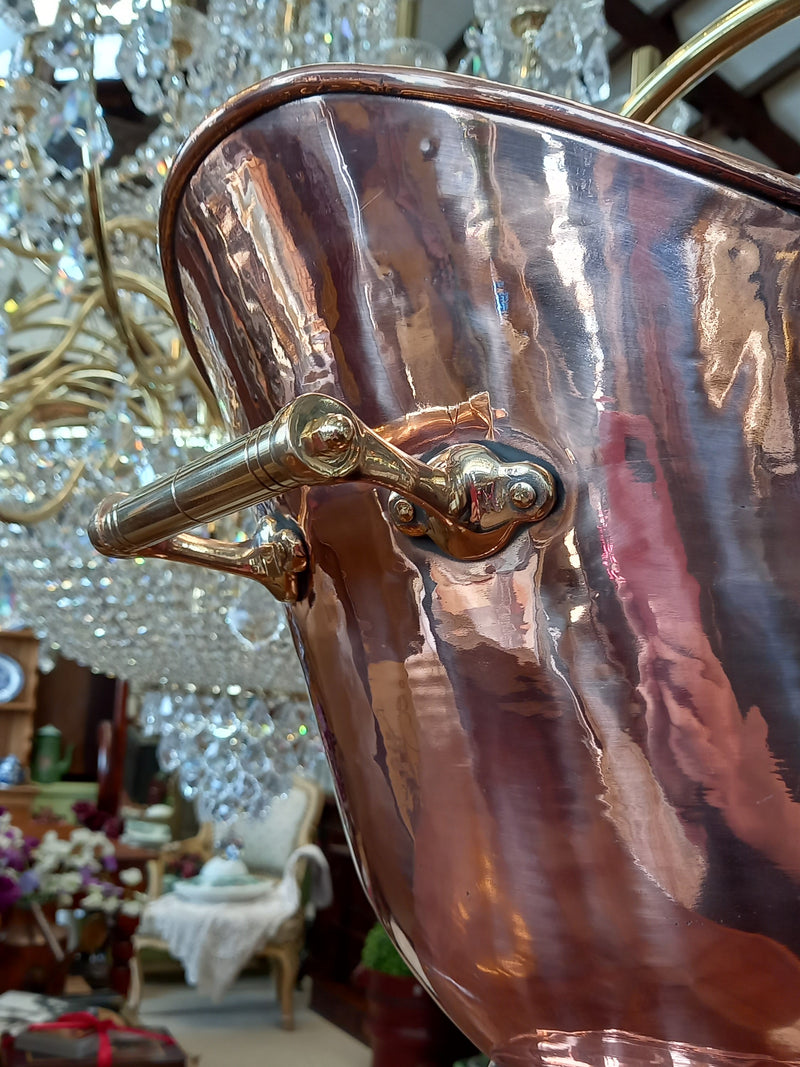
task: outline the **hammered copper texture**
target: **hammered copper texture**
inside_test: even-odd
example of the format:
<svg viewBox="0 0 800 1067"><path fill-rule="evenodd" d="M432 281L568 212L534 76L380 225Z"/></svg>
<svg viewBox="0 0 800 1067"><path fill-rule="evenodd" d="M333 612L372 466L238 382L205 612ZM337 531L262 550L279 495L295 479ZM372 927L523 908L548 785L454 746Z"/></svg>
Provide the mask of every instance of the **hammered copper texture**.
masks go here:
<svg viewBox="0 0 800 1067"><path fill-rule="evenodd" d="M235 431L260 425L299 392L328 391L418 455L445 435L439 417L426 432L425 408L457 404L487 390L494 413L494 437L551 461L563 483L563 501L552 516L488 560L461 563L396 532L386 516L384 492L353 485L296 493L287 503L305 530L312 556L312 596L293 610L294 625L355 854L370 896L415 968L453 1019L503 1067L541 1063L754 1064L770 1058L800 1062L800 676L800 573L794 553L800 518L798 467L798 219L788 207L571 130L568 123L524 121L444 102L342 92L290 101L230 131L200 163L176 209L175 254L197 345ZM475 438L474 419L449 437Z"/></svg>

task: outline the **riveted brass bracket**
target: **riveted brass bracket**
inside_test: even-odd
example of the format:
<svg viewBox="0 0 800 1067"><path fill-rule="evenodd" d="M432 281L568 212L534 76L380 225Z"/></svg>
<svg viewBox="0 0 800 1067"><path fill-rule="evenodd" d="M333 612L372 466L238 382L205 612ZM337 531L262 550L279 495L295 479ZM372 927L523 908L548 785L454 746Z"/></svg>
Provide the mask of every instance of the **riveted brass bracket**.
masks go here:
<svg viewBox="0 0 800 1067"><path fill-rule="evenodd" d="M283 601L298 599L298 577L308 563L300 531L267 521L253 540L234 544L186 536L185 531L242 508L266 501L298 487L361 481L390 489L389 514L398 529L412 536L427 535L443 549L458 558L475 559L490 555L505 544L520 524L540 521L552 510L557 496L554 476L536 460L501 461L486 443L466 443L449 446L428 463L402 452L364 424L344 403L327 396L309 393L294 400L268 424L129 496L115 495L102 503L88 529L94 546L104 554L116 556L156 556L234 572L261 582Z"/></svg>
<svg viewBox="0 0 800 1067"><path fill-rule="evenodd" d="M431 467L444 472L453 490L453 509L449 514L414 503L396 491L389 496L389 515L394 525L406 535L416 537L427 536L452 556L463 559L483 558L501 549L520 525L541 521L553 509L557 494L554 476L542 465L533 461L504 462L485 444L467 443L448 447L428 461Z"/></svg>

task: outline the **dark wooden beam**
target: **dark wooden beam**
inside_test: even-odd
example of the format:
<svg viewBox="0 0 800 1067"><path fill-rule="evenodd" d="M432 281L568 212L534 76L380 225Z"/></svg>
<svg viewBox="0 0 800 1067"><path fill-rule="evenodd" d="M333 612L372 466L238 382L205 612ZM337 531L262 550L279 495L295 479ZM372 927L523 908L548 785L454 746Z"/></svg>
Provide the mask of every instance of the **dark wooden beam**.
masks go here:
<svg viewBox="0 0 800 1067"><path fill-rule="evenodd" d="M800 144L770 117L760 97L746 96L733 88L720 76L711 74L685 98L716 125L733 138L743 137L771 159L778 167L791 173L800 172ZM659 19L645 13L631 0L605 0L607 22L634 47L650 44L655 46L666 56L672 53L681 43L673 27L671 18Z"/></svg>
<svg viewBox="0 0 800 1067"><path fill-rule="evenodd" d="M660 3L653 10L649 12L650 16L661 21L665 20L675 12L682 4L684 0L664 0L664 2Z"/></svg>
<svg viewBox="0 0 800 1067"><path fill-rule="evenodd" d="M611 68L626 55L631 53L631 49L627 41L620 38L609 51L608 57Z"/></svg>
<svg viewBox="0 0 800 1067"><path fill-rule="evenodd" d="M761 76L744 86L740 91L746 96L760 96L777 84L800 67L800 47L778 62L769 67Z"/></svg>
<svg viewBox="0 0 800 1067"><path fill-rule="evenodd" d="M114 148L108 165L117 165L124 157L132 154L143 143L158 124L158 116L143 115L136 107L129 91L121 80L112 80L104 79L97 82L96 89L98 101L102 107L114 144Z"/></svg>
<svg viewBox="0 0 800 1067"><path fill-rule="evenodd" d="M472 23L468 23L457 37L452 42L445 52L448 69L453 70L465 55L467 50L464 41L464 35L471 24Z"/></svg>

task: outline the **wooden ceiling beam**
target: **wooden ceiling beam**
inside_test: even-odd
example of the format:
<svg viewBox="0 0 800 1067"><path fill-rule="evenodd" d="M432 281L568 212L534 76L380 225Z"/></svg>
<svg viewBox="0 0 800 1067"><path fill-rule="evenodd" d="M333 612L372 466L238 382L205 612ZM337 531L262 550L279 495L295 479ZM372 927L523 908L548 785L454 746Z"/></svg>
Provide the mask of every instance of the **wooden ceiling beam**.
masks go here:
<svg viewBox="0 0 800 1067"><path fill-rule="evenodd" d="M795 72L800 66L800 48L794 50L780 61L772 65L762 75L746 85L740 91L746 96L760 96L783 80L786 76Z"/></svg>

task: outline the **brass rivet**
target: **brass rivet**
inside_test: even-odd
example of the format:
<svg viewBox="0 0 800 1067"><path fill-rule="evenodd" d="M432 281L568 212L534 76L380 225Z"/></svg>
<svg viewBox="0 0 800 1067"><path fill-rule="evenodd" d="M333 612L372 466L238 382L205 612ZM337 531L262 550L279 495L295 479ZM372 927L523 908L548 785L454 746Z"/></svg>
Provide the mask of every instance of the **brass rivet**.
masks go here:
<svg viewBox="0 0 800 1067"><path fill-rule="evenodd" d="M536 503L537 495L533 486L527 481L521 480L515 482L509 487L508 494L511 501L518 509L525 510L530 508Z"/></svg>
<svg viewBox="0 0 800 1067"><path fill-rule="evenodd" d="M313 454L319 456L333 455L346 449L355 437L356 431L353 421L345 415L339 414L331 414L311 429L308 435L308 447Z"/></svg>
<svg viewBox="0 0 800 1067"><path fill-rule="evenodd" d="M413 521L415 517L415 509L413 504L407 499L400 497L396 497L391 504L391 511L394 521L399 525L407 525Z"/></svg>

